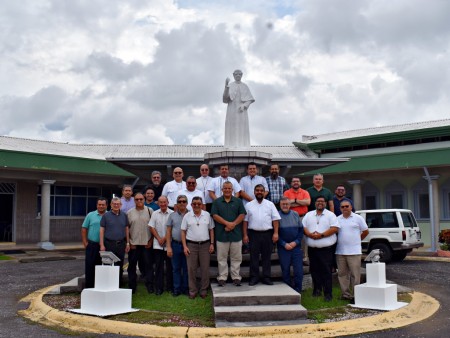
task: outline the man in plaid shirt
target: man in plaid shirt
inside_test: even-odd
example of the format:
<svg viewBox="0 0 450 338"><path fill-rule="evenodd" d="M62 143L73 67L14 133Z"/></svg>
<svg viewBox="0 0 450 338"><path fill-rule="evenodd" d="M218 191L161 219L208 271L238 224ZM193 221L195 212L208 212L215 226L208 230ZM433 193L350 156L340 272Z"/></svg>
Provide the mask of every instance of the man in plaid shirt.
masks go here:
<svg viewBox="0 0 450 338"><path fill-rule="evenodd" d="M269 193L266 198L270 201L274 203L278 210L280 210L280 206L279 204L280 200L283 196L284 192L289 189L289 187L286 182L286 181L283 177L279 176L279 164L272 164L270 168L270 176L266 177L267 182L269 189Z"/></svg>

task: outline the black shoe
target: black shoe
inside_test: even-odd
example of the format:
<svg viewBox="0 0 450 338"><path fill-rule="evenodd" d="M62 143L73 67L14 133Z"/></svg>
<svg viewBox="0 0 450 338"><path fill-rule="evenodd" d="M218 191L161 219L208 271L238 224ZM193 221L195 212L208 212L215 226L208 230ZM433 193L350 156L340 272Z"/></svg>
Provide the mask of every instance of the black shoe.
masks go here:
<svg viewBox="0 0 450 338"><path fill-rule="evenodd" d="M317 290L314 290L312 294L313 297L320 297L321 296L321 292Z"/></svg>
<svg viewBox="0 0 450 338"><path fill-rule="evenodd" d="M154 291L153 287L148 287L147 290L149 294L155 293L154 292Z"/></svg>
<svg viewBox="0 0 450 338"><path fill-rule="evenodd" d="M266 285L273 285L273 282L268 278L266 278L262 280L262 283Z"/></svg>
<svg viewBox="0 0 450 338"><path fill-rule="evenodd" d="M324 300L326 302L331 302L332 300L332 295L325 295Z"/></svg>
<svg viewBox="0 0 450 338"><path fill-rule="evenodd" d="M218 285L218 286L223 287L225 286L226 282L223 280L219 280L217 281Z"/></svg>
<svg viewBox="0 0 450 338"><path fill-rule="evenodd" d="M241 280L237 279L234 279L233 282L234 285L237 286L241 286Z"/></svg>
<svg viewBox="0 0 450 338"><path fill-rule="evenodd" d="M155 293L155 295L160 296L158 295L162 295L163 291L161 290L156 290Z"/></svg>
<svg viewBox="0 0 450 338"><path fill-rule="evenodd" d="M177 297L181 295L181 292L176 291L172 293L173 298L174 297Z"/></svg>
<svg viewBox="0 0 450 338"><path fill-rule="evenodd" d="M249 286L253 286L257 284L258 284L258 280L250 280L249 282Z"/></svg>

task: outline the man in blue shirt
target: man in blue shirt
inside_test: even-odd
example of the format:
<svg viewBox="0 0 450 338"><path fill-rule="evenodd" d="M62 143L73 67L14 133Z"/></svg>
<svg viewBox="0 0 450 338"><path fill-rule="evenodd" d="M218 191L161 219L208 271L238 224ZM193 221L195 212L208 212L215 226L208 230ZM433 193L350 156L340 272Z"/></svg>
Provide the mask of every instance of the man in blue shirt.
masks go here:
<svg viewBox="0 0 450 338"><path fill-rule="evenodd" d="M290 188L283 177L279 176L280 169L278 164L272 164L270 168L270 176L266 177L266 180L268 185L269 193L266 197L269 201L273 202L279 211L280 207L279 202L282 197L284 192Z"/></svg>
<svg viewBox="0 0 450 338"><path fill-rule="evenodd" d="M100 222L102 217L105 213L107 208L107 202L106 198L100 197L97 200L97 210L90 212L86 217L82 225L81 234L83 243L85 250L85 288L93 288L95 284L95 265L101 265L101 260L99 252L100 250Z"/></svg>
<svg viewBox="0 0 450 338"><path fill-rule="evenodd" d="M303 225L297 212L290 210L290 202L287 197L283 197L280 201L281 210L278 212L281 218L279 222L279 238L277 244L278 248L277 248L282 274L283 282L292 287L290 268L293 267L294 273L294 290L301 293L302 289L303 269L303 261L302 263L303 253L301 247L301 243L303 236Z"/></svg>
<svg viewBox="0 0 450 338"><path fill-rule="evenodd" d="M335 194L333 198L334 208L334 212L336 216L340 216L342 214L341 210L340 205L343 200L347 201L351 204L352 210L353 213L355 211L354 207L353 202L350 198L346 197L346 190L344 186L342 185L337 185L335 190Z"/></svg>

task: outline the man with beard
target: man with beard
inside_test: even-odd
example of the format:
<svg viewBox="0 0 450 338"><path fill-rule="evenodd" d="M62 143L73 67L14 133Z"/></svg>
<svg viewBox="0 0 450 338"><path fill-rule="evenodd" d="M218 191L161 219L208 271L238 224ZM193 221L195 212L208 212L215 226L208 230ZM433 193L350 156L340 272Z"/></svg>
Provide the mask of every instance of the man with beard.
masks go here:
<svg viewBox="0 0 450 338"><path fill-rule="evenodd" d="M132 198L133 193L132 186L130 185L124 185L122 189L121 206L121 210L125 213L127 213L131 208L135 207L135 205L133 197Z"/></svg>
<svg viewBox="0 0 450 338"><path fill-rule="evenodd" d="M336 234L339 229L339 225L336 216L330 211L325 208L326 200L323 196L318 196L315 203L316 210L311 211L306 214L302 221L304 229L304 233L307 238L308 252L310 263L310 271L313 283L313 296L318 297L324 294L324 299L328 302L332 300L332 280L333 248L337 238Z"/></svg>
<svg viewBox="0 0 450 338"><path fill-rule="evenodd" d="M250 242L250 277L249 286L255 286L260 281L259 266L259 261L261 256L262 270L263 270L262 283L268 285L273 285L271 278L271 255L273 246L278 240L278 229L280 216L274 204L264 198L265 193L265 189L263 185L256 185L254 190L255 200L248 203L245 207L247 213L244 220L243 227L243 242L246 244Z"/></svg>
<svg viewBox="0 0 450 338"><path fill-rule="evenodd" d="M192 210L191 203L194 197L201 197L203 204L201 209L206 210L206 208L202 191L196 189L197 184L196 180L194 176L189 176L186 181L186 189L182 190L177 193L177 196L183 195L187 197L188 201L187 210L190 211ZM175 211L176 209L177 205L176 207L175 205Z"/></svg>
<svg viewBox="0 0 450 338"><path fill-rule="evenodd" d="M282 197L284 192L289 189L285 179L279 175L280 168L278 164L272 164L270 168L270 176L266 177L266 179L268 186L269 193L266 198L273 203L274 203L278 210L280 209L279 202Z"/></svg>
<svg viewBox="0 0 450 338"><path fill-rule="evenodd" d="M300 188L301 186L301 182L299 177L293 177L291 183L291 188L284 192L284 196L288 198L290 202L290 209L297 212L301 218L308 212L308 207L311 201L309 194L306 190Z"/></svg>
<svg viewBox="0 0 450 338"><path fill-rule="evenodd" d="M241 178L239 184L241 187L241 195L244 206L249 202L255 199L254 192L254 187L258 184L262 184L265 188L265 198L268 193L268 188L267 181L262 177L257 174L257 168L256 163L252 162L247 164L247 171L248 175Z"/></svg>
<svg viewBox="0 0 450 338"><path fill-rule="evenodd" d="M222 195L222 187L224 182L231 182L233 185L233 194L236 198L240 196L241 187L240 186L235 178L229 176L229 168L228 164L221 164L220 167L220 176L213 179L212 180L208 188L211 199L214 200Z"/></svg>
<svg viewBox="0 0 450 338"><path fill-rule="evenodd" d="M343 201L348 201L351 205L353 213L355 211L354 207L353 202L350 198L346 197L346 190L344 186L345 185L337 185L335 190L335 194L333 198L334 208L334 212L336 216L338 216L342 214L340 206Z"/></svg>
<svg viewBox="0 0 450 338"><path fill-rule="evenodd" d="M159 171L154 170L151 174L151 183L146 186L145 187L143 191L144 195L148 188L150 188L154 191L155 197L154 195L154 200L158 200L162 193L163 188L164 186L162 183L162 175L160 171Z"/></svg>

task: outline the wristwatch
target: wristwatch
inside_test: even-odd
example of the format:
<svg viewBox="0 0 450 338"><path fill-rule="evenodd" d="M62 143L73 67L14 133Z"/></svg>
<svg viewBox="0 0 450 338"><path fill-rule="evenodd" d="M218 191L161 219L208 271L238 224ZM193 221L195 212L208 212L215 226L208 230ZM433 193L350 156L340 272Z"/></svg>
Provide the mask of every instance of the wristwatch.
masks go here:
<svg viewBox="0 0 450 338"><path fill-rule="evenodd" d="M325 237L323 233L321 233L321 238L324 238Z"/></svg>

